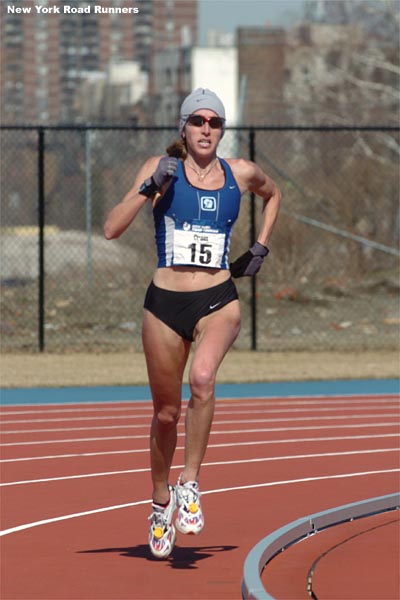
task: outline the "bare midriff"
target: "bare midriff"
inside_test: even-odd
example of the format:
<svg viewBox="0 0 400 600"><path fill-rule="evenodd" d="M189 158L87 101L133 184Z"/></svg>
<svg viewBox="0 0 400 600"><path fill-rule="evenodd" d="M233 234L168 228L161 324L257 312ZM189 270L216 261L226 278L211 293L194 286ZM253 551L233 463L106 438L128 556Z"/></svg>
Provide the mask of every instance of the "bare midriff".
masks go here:
<svg viewBox="0 0 400 600"><path fill-rule="evenodd" d="M222 283L230 278L230 271L227 269L218 269L202 268L186 266L179 266L175 267L170 267L158 268L155 272L153 279L154 284L158 287L174 291L196 291L209 288L218 285Z"/></svg>

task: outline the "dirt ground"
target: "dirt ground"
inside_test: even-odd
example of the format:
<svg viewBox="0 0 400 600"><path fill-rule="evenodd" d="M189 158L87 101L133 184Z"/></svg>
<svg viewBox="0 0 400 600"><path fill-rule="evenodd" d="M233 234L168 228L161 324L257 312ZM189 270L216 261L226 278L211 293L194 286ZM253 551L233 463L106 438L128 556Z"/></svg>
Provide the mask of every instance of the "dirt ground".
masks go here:
<svg viewBox="0 0 400 600"><path fill-rule="evenodd" d="M400 374L400 354L394 351L338 352L320 352L316 353L302 352L255 352L231 351L224 360L218 375L218 383L240 382L321 380L326 379L398 378ZM144 357L142 353L132 352L128 353L92 354L5 354L0 357L1 386L5 388L26 387L104 386L125 385L147 385L147 377ZM187 372L184 381L187 382Z"/></svg>

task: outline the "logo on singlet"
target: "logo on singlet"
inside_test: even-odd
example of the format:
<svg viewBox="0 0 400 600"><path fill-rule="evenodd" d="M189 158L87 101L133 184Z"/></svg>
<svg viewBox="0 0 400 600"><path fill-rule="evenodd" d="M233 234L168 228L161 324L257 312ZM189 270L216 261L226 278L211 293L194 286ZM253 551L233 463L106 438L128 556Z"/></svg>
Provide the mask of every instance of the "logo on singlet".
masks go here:
<svg viewBox="0 0 400 600"><path fill-rule="evenodd" d="M216 209L216 198L214 197L207 196L203 196L200 198L201 204L201 210L208 211L215 211Z"/></svg>

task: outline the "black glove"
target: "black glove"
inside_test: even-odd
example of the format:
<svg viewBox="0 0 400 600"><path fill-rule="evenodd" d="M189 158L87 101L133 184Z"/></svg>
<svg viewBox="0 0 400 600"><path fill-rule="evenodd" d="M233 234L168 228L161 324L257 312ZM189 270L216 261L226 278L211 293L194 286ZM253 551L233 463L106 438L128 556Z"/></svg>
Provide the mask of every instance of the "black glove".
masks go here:
<svg viewBox="0 0 400 600"><path fill-rule="evenodd" d="M232 277L236 278L244 276L253 276L258 272L262 264L264 258L269 254L269 249L258 242L256 242L251 248L232 263L230 263L230 269Z"/></svg>

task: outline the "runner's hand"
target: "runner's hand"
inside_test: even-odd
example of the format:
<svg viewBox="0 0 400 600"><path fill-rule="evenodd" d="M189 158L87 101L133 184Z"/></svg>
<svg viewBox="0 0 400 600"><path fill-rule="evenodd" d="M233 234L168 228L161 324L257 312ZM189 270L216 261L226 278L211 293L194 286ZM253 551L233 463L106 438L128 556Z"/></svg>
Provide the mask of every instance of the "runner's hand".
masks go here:
<svg viewBox="0 0 400 600"><path fill-rule="evenodd" d="M169 183L176 171L178 162L177 158L167 156L160 159L159 163L155 172L152 174L152 179L159 190L164 184Z"/></svg>
<svg viewBox="0 0 400 600"><path fill-rule="evenodd" d="M268 255L269 251L267 247L257 242L251 247L251 248L232 263L230 263L230 269L232 277L236 278L244 276L254 276L259 270L265 257Z"/></svg>

